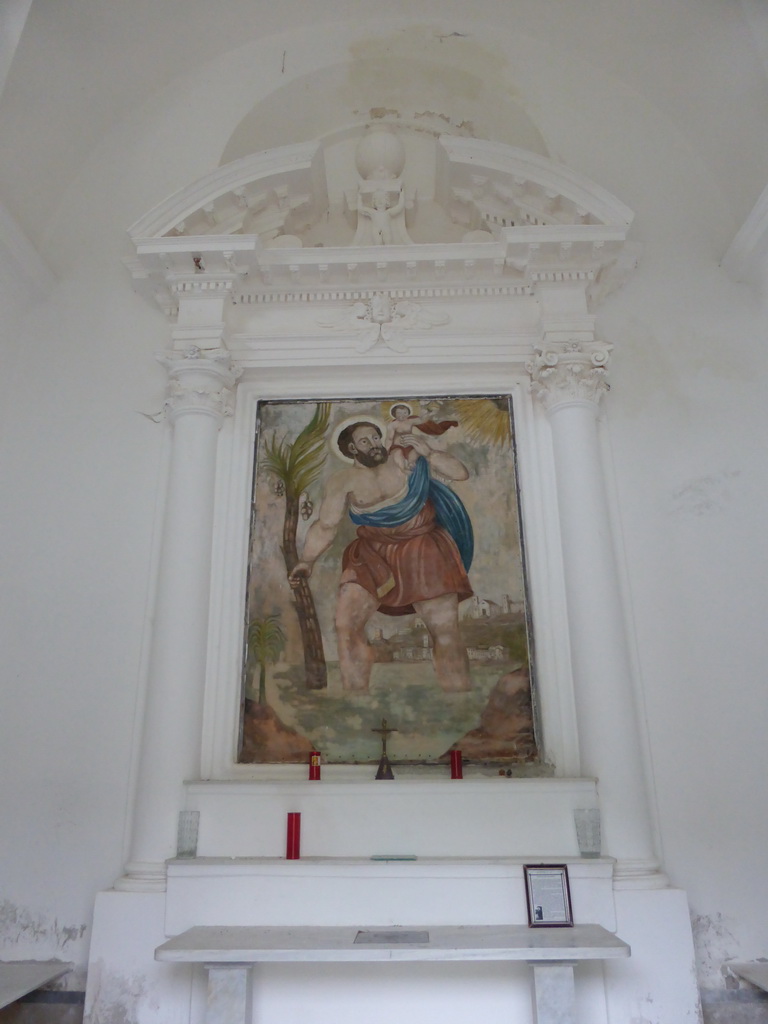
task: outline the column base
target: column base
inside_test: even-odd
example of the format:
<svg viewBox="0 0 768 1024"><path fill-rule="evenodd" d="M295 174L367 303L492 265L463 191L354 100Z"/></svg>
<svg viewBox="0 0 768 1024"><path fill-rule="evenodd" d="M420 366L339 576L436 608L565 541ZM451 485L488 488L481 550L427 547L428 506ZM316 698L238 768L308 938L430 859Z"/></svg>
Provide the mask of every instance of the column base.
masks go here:
<svg viewBox="0 0 768 1024"><path fill-rule="evenodd" d="M135 892L166 892L166 862L158 862L134 861L126 864L125 869L125 874L115 881L113 889L120 891Z"/></svg>
<svg viewBox="0 0 768 1024"><path fill-rule="evenodd" d="M636 858L638 859L617 859L614 867L613 886L615 890L650 890L667 888L670 884L668 876L661 869L660 862L656 860Z"/></svg>

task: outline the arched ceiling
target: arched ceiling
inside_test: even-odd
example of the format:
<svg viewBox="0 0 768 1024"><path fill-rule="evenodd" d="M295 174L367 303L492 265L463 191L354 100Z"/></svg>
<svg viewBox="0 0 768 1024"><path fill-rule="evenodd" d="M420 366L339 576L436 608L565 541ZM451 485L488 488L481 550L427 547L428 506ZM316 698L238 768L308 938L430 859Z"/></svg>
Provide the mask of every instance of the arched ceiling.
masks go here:
<svg viewBox="0 0 768 1024"><path fill-rule="evenodd" d="M768 158L768 80L764 50L768 36L768 7L753 0L642 0L565 4L560 0L475 0L470 12L463 0L420 0L416 12L412 0L390 0L385 11L379 0L335 0L312 4L297 0L268 4L262 0L130 0L34 0L0 102L0 196L34 239L39 241L61 195L101 137L157 93L195 68L257 39L274 39L278 65L281 35L299 29L329 33L335 25L360 26L359 50L350 54L361 117L389 104L384 95L401 99L392 109L447 119L449 128L545 152L534 109L523 110L511 96L499 96L494 87L498 70L491 55L468 71L454 55L473 46L475 34L497 40L500 54L507 40L529 37L547 44L553 62L586 62L644 99L670 121L726 197L737 228L763 189ZM321 135L343 125L342 70L329 68L325 74L340 87L330 108L321 112L309 78L302 85L283 85L278 70L271 99L288 114L280 141L266 130L265 105L258 102L231 137L223 162L269 135L265 145ZM429 27L429 53L417 31L411 52L395 53L383 18ZM418 61L422 94L403 95L403 69L411 71Z"/></svg>
<svg viewBox="0 0 768 1024"><path fill-rule="evenodd" d="M546 145L532 118L521 106L495 86L494 76L482 77L479 72L447 61L441 64L411 56L372 53L365 63L365 76L352 72L350 64L324 68L286 83L254 106L234 131L222 155L222 164L264 149L323 138L347 125L389 123L434 135L453 134L501 142L542 155L548 155Z"/></svg>

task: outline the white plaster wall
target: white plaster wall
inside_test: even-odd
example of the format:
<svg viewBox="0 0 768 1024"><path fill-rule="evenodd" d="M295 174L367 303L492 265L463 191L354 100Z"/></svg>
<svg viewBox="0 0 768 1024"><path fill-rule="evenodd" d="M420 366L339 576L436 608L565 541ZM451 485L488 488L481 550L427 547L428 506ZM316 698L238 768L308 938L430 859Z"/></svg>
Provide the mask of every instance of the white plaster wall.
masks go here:
<svg viewBox="0 0 768 1024"><path fill-rule="evenodd" d="M607 405L613 466L637 636L665 866L673 882L688 889L703 975L708 984L721 984L720 967L723 958L764 956L768 940L764 916L755 912L768 833L761 747L768 723L763 683L767 650L762 595L768 563L764 526L768 476L762 451L768 426L766 324L748 290L725 279L716 264L690 253L658 252L650 250L630 285L603 312L604 329L618 345L613 370L614 390Z"/></svg>
<svg viewBox="0 0 768 1024"><path fill-rule="evenodd" d="M232 50L171 81L102 135L73 178L62 180L59 201L44 228L41 249L59 276L46 299L14 323L6 367L0 460L4 484L1 645L3 690L0 742L3 941L15 956L59 956L84 963L94 896L120 873L125 855L137 721L141 709L155 539L162 489L165 430L146 417L161 408L164 376L153 358L166 341L166 325L132 291L118 260L128 253L125 227L166 195L216 166L231 132L252 107L287 79L348 59L356 40L392 36L393 24L337 24L286 33ZM658 103L564 48L478 19L472 21L475 42L506 54L506 74L555 158L598 181L638 212L633 237L646 246L639 271L601 313L602 333L616 345L612 392L606 404L606 442L614 473L617 520L626 558L627 594L636 626L638 681L647 715L649 758L666 867L676 885L686 888L701 925L704 980L714 985L722 958L768 955L765 918L755 897L764 883L766 815L764 782L766 630L762 627L765 571L765 320L744 288L729 283L716 262L737 226L715 179ZM285 49L292 55L283 73L279 56Z"/></svg>

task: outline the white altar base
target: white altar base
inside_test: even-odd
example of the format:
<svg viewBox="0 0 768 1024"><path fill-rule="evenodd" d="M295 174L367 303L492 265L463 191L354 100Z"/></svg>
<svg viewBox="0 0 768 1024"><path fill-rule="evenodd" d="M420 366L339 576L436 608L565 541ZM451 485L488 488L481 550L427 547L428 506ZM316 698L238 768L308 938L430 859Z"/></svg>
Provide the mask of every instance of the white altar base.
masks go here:
<svg viewBox="0 0 768 1024"><path fill-rule="evenodd" d="M204 1024L207 974L202 965L157 963L153 951L168 940L195 926L268 926L527 925L522 865L545 861L568 864L575 924L598 924L631 945L632 957L621 961L582 963L575 968L576 1020L593 1024L626 1024L635 1017L657 1024L682 1024L697 1001L686 897L676 889L618 889L612 860L608 858L579 858L572 809L595 801L595 781L579 779L464 780L460 782L256 783L189 784L186 805L200 811L200 857L168 861L166 892L110 891L98 895L85 1020L95 1024L116 1019L119 1010L134 1024ZM526 963L415 963L258 964L254 967L253 1020L259 1024L358 1024L363 1013L367 1024L421 1024L426 1019L452 1024L480 1019L486 1024L533 1024L530 970ZM284 860L285 812L302 811L302 859ZM372 853L416 853L412 861L372 861ZM461 855L441 856L450 836Z"/></svg>
<svg viewBox="0 0 768 1024"><path fill-rule="evenodd" d="M328 925L348 917L360 921L359 913L368 908L368 924L418 923L450 920L457 925L512 918L512 924L525 924L521 861L510 859L377 862L349 859L263 860L213 859L169 863L169 894L110 891L99 894L90 968L94 972L86 1012L91 1024L111 1020L119 1010L138 1024L204 1024L207 975L201 965L155 963L154 950L176 934L200 922L268 924L312 918ZM525 963L455 963L446 971L442 963L273 964L256 966L252 1019L259 1024L297 1024L308 1019L319 1024L357 1024L362 1007L369 1024L391 1024L393 1017L406 1024L420 1024L426 1016L452 1024L483 1018L484 1024L534 1024L529 969ZM624 1024L643 1013L652 1024L694 1022L689 1009L697 1003L686 896L678 889L612 892L612 861L568 859L576 922L602 923L631 946L632 956L627 960L578 964L575 973L577 1021L592 1024Z"/></svg>
<svg viewBox="0 0 768 1024"><path fill-rule="evenodd" d="M579 963L629 957L630 947L606 929L596 925L536 929L523 925L487 925L382 929L331 926L317 927L193 927L160 946L154 955L161 962L202 964L208 972L206 1024L251 1024L253 996L253 965L263 963L348 963L439 962L453 966L461 962L526 962L530 969L536 1024L577 1024L574 970Z"/></svg>

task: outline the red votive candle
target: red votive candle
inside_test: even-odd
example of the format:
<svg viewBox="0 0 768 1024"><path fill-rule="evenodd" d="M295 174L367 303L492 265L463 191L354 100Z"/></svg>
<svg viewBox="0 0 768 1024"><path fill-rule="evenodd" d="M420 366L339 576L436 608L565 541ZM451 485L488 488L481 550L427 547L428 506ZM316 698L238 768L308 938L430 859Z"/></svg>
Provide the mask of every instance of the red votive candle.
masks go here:
<svg viewBox="0 0 768 1024"><path fill-rule="evenodd" d="M451 768L451 779L462 779L463 777L462 754L460 750L450 750Z"/></svg>
<svg viewBox="0 0 768 1024"><path fill-rule="evenodd" d="M311 751L309 757L309 780L320 780L321 776L321 756L320 751Z"/></svg>
<svg viewBox="0 0 768 1024"><path fill-rule="evenodd" d="M300 859L300 835L301 817L300 813L294 812L287 813L287 830L286 859Z"/></svg>

